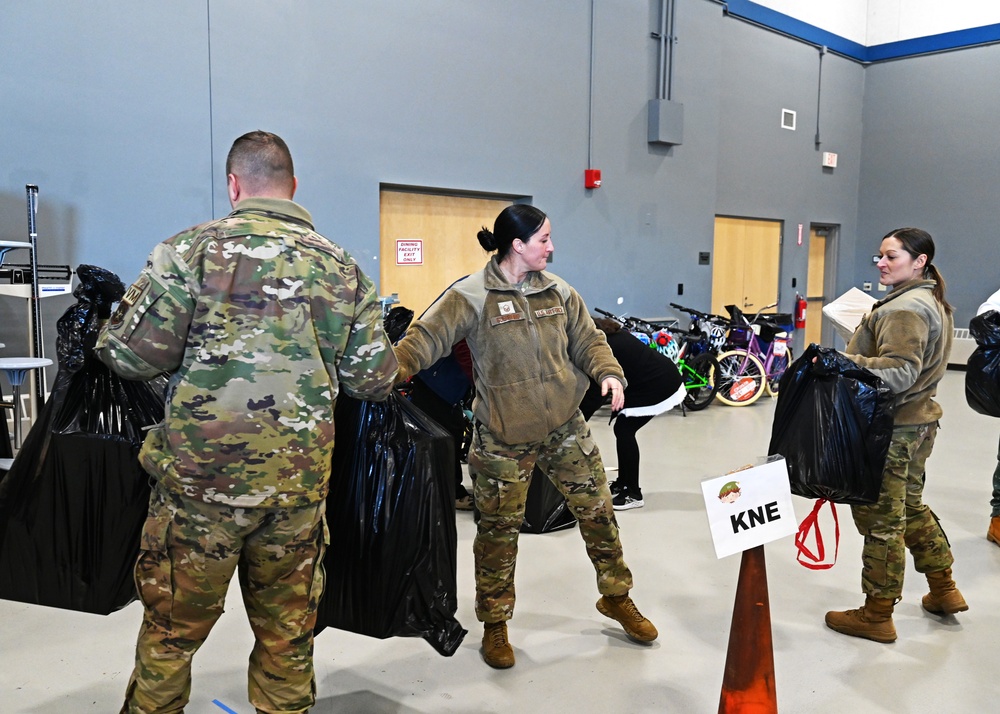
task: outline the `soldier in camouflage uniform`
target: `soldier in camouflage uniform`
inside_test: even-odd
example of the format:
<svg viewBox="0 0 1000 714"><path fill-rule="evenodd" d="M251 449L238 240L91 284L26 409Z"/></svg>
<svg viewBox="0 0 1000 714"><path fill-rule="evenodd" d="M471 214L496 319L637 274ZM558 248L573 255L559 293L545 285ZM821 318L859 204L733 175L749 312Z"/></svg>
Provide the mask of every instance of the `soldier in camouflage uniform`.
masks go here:
<svg viewBox="0 0 1000 714"><path fill-rule="evenodd" d="M497 252L482 272L457 281L414 323L396 347L402 377L413 375L448 354L454 344L465 338L473 359L476 394L473 406L476 425L469 456L476 505L481 514L474 546L478 618L484 623L483 656L488 665L503 669L515 664L505 625L514 610L514 575L518 536L523 519L529 482L536 462L565 497L577 520L597 576L599 612L618 621L631 638L645 642L657 638L655 626L641 615L628 595L633 579L624 561L610 493L599 451L578 407L592 377L611 395L613 409L622 409L625 378L603 335L595 326L580 295L563 280L543 270L552 251L549 219L533 206L512 205L498 215L493 233L484 228L478 235L482 248Z"/></svg>
<svg viewBox="0 0 1000 714"><path fill-rule="evenodd" d="M917 571L926 575L930 591L921 601L926 611L943 616L969 609L952 578L953 558L948 540L934 513L922 502L926 460L930 456L942 411L933 398L947 366L953 334L952 308L945 299L945 282L932 261L936 250L931 236L918 228L903 228L888 233L882 241L878 263L881 284L892 287L891 295L876 303L855 332L847 348L848 357L883 379L895 395L894 426L879 497L876 504L851 506L855 524L864 537L862 583L867 602L859 609L827 612L826 625L841 633L887 643L897 640L892 615L895 603L901 600L907 548L912 554Z"/></svg>
<svg viewBox="0 0 1000 714"><path fill-rule="evenodd" d="M98 354L111 368L126 378L143 379L170 372L164 421L150 431L139 454L142 464L155 480L135 579L145 611L123 713L181 712L189 699L191 659L221 614L230 579L237 571L255 642L249 665L249 699L259 713L306 712L315 702L312 641L317 605L324 585L321 563L328 536L324 516L334 438L334 403L341 390L360 399L381 400L390 395L398 364L382 329L380 306L372 283L342 249L314 231L309 213L291 200L297 186L290 154L280 136L254 131L235 140L226 163L228 191L234 210L227 217L191 228L158 245L98 339Z"/></svg>

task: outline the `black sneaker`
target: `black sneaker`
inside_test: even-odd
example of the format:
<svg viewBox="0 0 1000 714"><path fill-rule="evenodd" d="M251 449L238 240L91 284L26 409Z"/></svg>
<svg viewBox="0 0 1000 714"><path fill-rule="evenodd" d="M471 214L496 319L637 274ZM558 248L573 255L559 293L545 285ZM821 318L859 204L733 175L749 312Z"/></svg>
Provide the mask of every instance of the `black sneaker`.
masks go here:
<svg viewBox="0 0 1000 714"><path fill-rule="evenodd" d="M609 488L612 496L616 496L621 491L622 487L618 484L617 480L609 483Z"/></svg>
<svg viewBox="0 0 1000 714"><path fill-rule="evenodd" d="M644 502L641 495L636 495L625 490L620 490L614 496L612 501L613 509L617 511L634 509L644 507Z"/></svg>

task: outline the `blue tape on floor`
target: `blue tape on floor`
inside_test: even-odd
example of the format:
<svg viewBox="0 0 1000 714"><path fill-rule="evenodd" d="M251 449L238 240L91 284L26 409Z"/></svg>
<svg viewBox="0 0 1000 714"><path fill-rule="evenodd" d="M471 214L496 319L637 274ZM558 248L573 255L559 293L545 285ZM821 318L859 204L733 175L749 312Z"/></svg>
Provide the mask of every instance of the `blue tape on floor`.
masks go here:
<svg viewBox="0 0 1000 714"><path fill-rule="evenodd" d="M235 711L222 703L218 700L214 700L211 702L228 714L239 714Z"/></svg>

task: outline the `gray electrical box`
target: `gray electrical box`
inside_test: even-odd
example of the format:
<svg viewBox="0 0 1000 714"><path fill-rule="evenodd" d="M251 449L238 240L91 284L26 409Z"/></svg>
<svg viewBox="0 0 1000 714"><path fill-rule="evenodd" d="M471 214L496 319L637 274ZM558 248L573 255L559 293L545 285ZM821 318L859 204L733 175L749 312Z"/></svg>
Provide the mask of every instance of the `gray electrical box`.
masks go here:
<svg viewBox="0 0 1000 714"><path fill-rule="evenodd" d="M665 99L653 99L648 102L648 143L669 146L682 144L683 134L683 104Z"/></svg>

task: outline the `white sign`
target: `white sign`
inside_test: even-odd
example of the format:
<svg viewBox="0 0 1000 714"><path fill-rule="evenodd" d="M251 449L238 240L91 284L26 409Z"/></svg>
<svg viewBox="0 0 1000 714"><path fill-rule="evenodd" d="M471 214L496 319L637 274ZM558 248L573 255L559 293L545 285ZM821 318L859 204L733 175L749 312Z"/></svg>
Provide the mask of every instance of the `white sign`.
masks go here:
<svg viewBox="0 0 1000 714"><path fill-rule="evenodd" d="M401 239L396 241L397 258L396 265L421 265L423 262L422 249L423 240L419 239L411 239L403 240Z"/></svg>
<svg viewBox="0 0 1000 714"><path fill-rule="evenodd" d="M722 558L796 533L799 525L794 513L786 462L781 456L772 456L762 463L719 477L708 479L701 483L717 558Z"/></svg>

